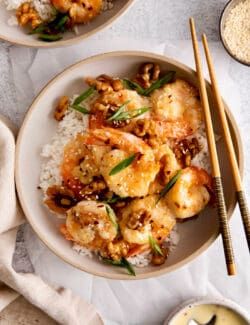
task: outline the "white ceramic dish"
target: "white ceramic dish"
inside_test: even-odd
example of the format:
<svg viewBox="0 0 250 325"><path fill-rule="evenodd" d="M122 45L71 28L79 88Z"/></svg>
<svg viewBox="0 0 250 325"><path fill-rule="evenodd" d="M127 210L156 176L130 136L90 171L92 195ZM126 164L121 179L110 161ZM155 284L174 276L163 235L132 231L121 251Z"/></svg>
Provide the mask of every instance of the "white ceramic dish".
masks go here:
<svg viewBox="0 0 250 325"><path fill-rule="evenodd" d="M226 50L231 57L237 61L247 66L250 66L250 62L247 62L241 59L232 53L232 51L226 41L224 35L225 23L232 9L242 2L244 1L242 0L230 0L226 5L223 10L220 18L220 22L219 26L220 30L220 37L223 45Z"/></svg>
<svg viewBox="0 0 250 325"><path fill-rule="evenodd" d="M209 297L204 297L200 298L196 298L188 301L182 304L182 305L178 307L168 316L163 325L175 325L177 320L182 316L185 315L186 317L187 323L184 325L187 325L189 320L188 313L194 307L200 306L203 305L215 305L225 307L233 311L236 315L241 317L242 318L242 322L245 321L244 325L249 324L250 324L250 315L240 306L234 302L230 300L225 298ZM230 324L226 323L229 325L233 325L234 324Z"/></svg>
<svg viewBox="0 0 250 325"><path fill-rule="evenodd" d="M104 12L97 16L94 20L87 24L83 25L78 25L78 35L73 32L67 32L63 34L63 38L61 40L54 42L45 42L38 40L36 35L28 35L29 29L18 26L9 26L7 23L8 19L16 12L12 11L7 11L5 5L1 0L0 5L0 39L16 44L21 45L40 48L59 47L73 44L82 40L94 34L103 29L109 25L121 16L129 7L132 4L133 0L114 0L114 4L113 8Z"/></svg>
<svg viewBox="0 0 250 325"><path fill-rule="evenodd" d="M58 226L64 221L57 218L44 206L41 191L37 190L41 165L40 152L45 143L49 143L55 132L57 123L53 118L54 107L60 97L66 94L70 96L84 91L82 81L83 77L91 76L95 77L103 73L120 77L129 77L134 74L140 64L149 61L159 63L163 71L170 70L175 70L178 75L197 86L197 81L195 72L186 66L168 58L150 53L140 52L113 52L89 58L78 63L68 68L51 81L41 92L33 102L26 116L18 136L16 156L16 184L20 201L26 216L34 230L46 245L56 254L67 262L80 269L99 276L117 279L133 279L122 269L101 263L98 259L81 256L71 249L71 244L58 232ZM206 208L197 219L179 224L180 241L176 249L169 257L164 265L158 266L148 266L144 268L136 269L137 275L134 279L148 278L169 272L178 268L192 260L208 248L218 235L218 225L216 209ZM225 200L228 211L228 219L232 215L235 205L232 177L228 177L230 170L223 140L219 139L218 146L219 159L222 165L222 176L224 176L225 194ZM241 140L234 119L226 106L233 141L238 159L241 174L243 170L243 157ZM210 87L208 85L208 93L211 104L214 124L216 134L220 135L221 131L212 99Z"/></svg>

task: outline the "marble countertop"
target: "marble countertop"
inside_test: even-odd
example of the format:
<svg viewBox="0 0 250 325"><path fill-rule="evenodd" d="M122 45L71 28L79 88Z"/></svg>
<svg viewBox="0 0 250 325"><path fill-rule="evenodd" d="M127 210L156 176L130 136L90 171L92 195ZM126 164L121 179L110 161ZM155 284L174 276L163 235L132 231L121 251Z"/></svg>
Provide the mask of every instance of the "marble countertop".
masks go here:
<svg viewBox="0 0 250 325"><path fill-rule="evenodd" d="M197 35L205 32L209 41L213 42L214 46L220 46L219 27L220 14L227 1L219 0L204 1L200 0L179 1L161 0L136 0L130 9L118 20L109 27L90 38L97 41L117 39L138 40L146 43L152 41L165 44L177 41L190 41L190 35L188 19L192 16L196 20ZM26 98L21 86L16 80L15 70L13 66L12 56L15 52L15 58L19 58L21 67L25 55L29 55L30 61L37 55L38 49L25 49L21 47L0 41L0 113L9 118L19 127L32 99ZM194 277L197 282L197 288L185 284L185 290L182 283L178 286L171 285L175 276L180 278L188 271L185 267L171 274L161 277L165 286L170 286L170 291L175 290L176 301L180 302L190 297L207 294L221 294L236 301L250 311L250 287L249 278L245 288L244 274L240 274L234 278L226 278L222 281L219 279L211 281L207 287L204 281L204 276ZM250 68L235 61L225 53L225 57L228 63L226 75L235 86L238 104L237 108L231 107L241 133L245 158L244 181L246 196L250 195L250 155L250 134L249 130L250 124L249 106L250 102ZM218 250L222 250L221 243L217 241L207 252L191 263L191 270L197 272L202 264L201 271L206 273L206 279L213 279L213 272L217 272L224 262L223 257L223 252L220 253L222 257L215 269L207 271L204 259L212 260L213 256ZM241 245L237 239L243 234L242 227L235 226L240 222L239 212L237 208L231 222L233 238L238 260L249 258L245 262L246 273L250 273L249 255L240 250L246 250L246 245ZM111 307L107 303L102 306L101 299L106 297L91 295L91 301L96 305L107 320L107 324L131 324L124 315L120 317L121 313L117 313L115 318L111 320L110 313L104 311ZM87 275L84 279L80 272L67 269L75 277L79 276L86 286L90 287L93 293L101 282L98 278L94 280ZM143 324L161 324L165 311L161 311L158 316L150 316L148 322L143 320ZM125 286L123 281L114 284L111 280L106 280L114 295ZM145 288L150 288L150 283L147 279L143 282L138 280L138 288L134 282L128 285L130 289L135 291L143 284ZM48 251L47 263L50 260L52 267L48 270L53 273L53 268L57 262ZM157 289L151 296L159 299L155 299L156 303L168 296L161 291L162 296L157 297ZM70 286L75 289L77 281L70 279ZM23 66L24 73L28 73L29 66ZM20 100L25 104L21 111L19 104ZM240 272L244 272L244 266L240 265ZM58 262L57 269L63 265ZM166 308L164 303L158 307ZM129 310L123 310L124 314L129 312ZM170 301L169 308L174 306ZM138 300L140 296L141 292L138 292ZM227 78L222 82L227 83ZM142 324L141 321L135 324Z"/></svg>

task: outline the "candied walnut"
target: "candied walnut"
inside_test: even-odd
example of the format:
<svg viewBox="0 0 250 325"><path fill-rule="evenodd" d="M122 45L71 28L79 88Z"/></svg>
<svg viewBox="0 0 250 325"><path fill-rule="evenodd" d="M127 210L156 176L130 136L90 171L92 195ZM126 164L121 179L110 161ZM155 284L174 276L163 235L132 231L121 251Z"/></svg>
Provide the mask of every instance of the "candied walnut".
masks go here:
<svg viewBox="0 0 250 325"><path fill-rule="evenodd" d="M95 180L97 181L93 181L89 184L83 187L83 188L80 193L80 194L84 195L97 194L103 191L107 186L104 180Z"/></svg>
<svg viewBox="0 0 250 325"><path fill-rule="evenodd" d="M149 62L141 65L139 69L139 73L136 75L135 80L137 82L145 89L148 89L152 84L153 83L159 79L160 71L160 67L159 65L154 63Z"/></svg>
<svg viewBox="0 0 250 325"><path fill-rule="evenodd" d="M66 213L66 211L77 203L77 200L74 194L74 192L62 186L55 185L50 187L46 190L46 194L48 197L44 202L49 208L51 210L57 213L64 214Z"/></svg>
<svg viewBox="0 0 250 325"><path fill-rule="evenodd" d="M88 85L92 87L93 86L95 86L98 91L101 92L108 92L119 91L123 89L123 84L119 79L115 79L107 75L103 74L101 75L95 79L93 78L86 78L85 80Z"/></svg>
<svg viewBox="0 0 250 325"><path fill-rule="evenodd" d="M20 25L23 26L30 22L31 26L33 29L35 28L42 23L42 21L38 13L35 8L33 8L30 2L25 2L19 6L16 13L16 17Z"/></svg>
<svg viewBox="0 0 250 325"><path fill-rule="evenodd" d="M61 121L65 115L65 113L67 110L69 105L68 103L69 101L67 96L63 96L59 101L59 102L55 109L54 113L54 117L57 121Z"/></svg>
<svg viewBox="0 0 250 325"><path fill-rule="evenodd" d="M144 224L146 222L150 219L151 216L149 212L143 209L139 210L135 212L132 212L129 216L129 218L127 222L127 227L134 230L136 229L140 229Z"/></svg>
<svg viewBox="0 0 250 325"><path fill-rule="evenodd" d="M162 245L161 247L161 251L163 254L163 256L156 252L153 252L151 262L154 265L160 265L164 264L168 255L169 250L168 249L168 248Z"/></svg>
<svg viewBox="0 0 250 325"><path fill-rule="evenodd" d="M120 240L116 242L109 242L107 246L104 249L103 247L102 255L105 257L110 258L113 260L120 260L122 256L123 257L125 257L127 255L129 248L129 244L126 242L122 240Z"/></svg>
<svg viewBox="0 0 250 325"><path fill-rule="evenodd" d="M191 162L191 161L195 156L195 155L199 153L202 148L197 139L198 138L192 138L191 140L185 139L182 140L176 143L173 149L173 151L178 161L182 167L185 167L190 166Z"/></svg>

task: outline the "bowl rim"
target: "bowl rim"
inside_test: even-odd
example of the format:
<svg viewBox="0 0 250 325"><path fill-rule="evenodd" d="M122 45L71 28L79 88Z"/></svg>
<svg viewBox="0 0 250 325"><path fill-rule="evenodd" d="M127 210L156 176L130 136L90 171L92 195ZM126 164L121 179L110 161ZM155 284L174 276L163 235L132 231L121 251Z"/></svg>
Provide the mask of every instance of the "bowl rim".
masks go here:
<svg viewBox="0 0 250 325"><path fill-rule="evenodd" d="M221 41L223 45L223 46L228 54L235 60L239 63L240 63L246 66L250 67L250 62L248 63L244 61L243 61L237 57L233 54L232 53L230 49L226 43L226 42L223 36L223 20L225 19L226 11L227 10L228 10L231 4L232 6L235 0L229 0L224 7L221 13L219 20L219 33ZM240 0L239 3L244 1L245 0Z"/></svg>
<svg viewBox="0 0 250 325"><path fill-rule="evenodd" d="M161 60L163 62L176 65L185 71L196 75L196 72L191 68L186 65L171 58L161 55L149 52L141 51L115 51L91 56L71 65L60 72L45 85L34 99L27 111L17 137L15 161L15 180L18 196L21 206L28 221L36 234L47 247L56 255L64 261L80 270L90 273L90 271L79 263L73 263L69 258L65 257L63 253L59 251L48 242L45 235L43 235L29 216L28 209L25 203L24 197L22 195L18 164L20 152L20 145L23 133L30 116L35 108L37 103L50 86L56 82L65 75L69 73L74 69L90 62L94 62L101 59L110 57L129 56L145 57L149 59ZM166 269L156 269L145 274L137 274L136 277L132 277L126 274L120 273L113 274L96 271L91 271L91 274L102 277L119 280L136 280L154 277L166 274L179 268L185 265L193 260L206 250L217 238L219 234L219 228L202 246L201 246L196 251L186 258L170 266ZM241 177L243 176L244 163L243 146L238 127L236 122L226 103L224 103L227 115L234 129L237 142L239 157L238 159L239 163L239 169ZM235 197L228 210L228 219L230 220L236 205L236 200ZM208 86L211 84L206 81Z"/></svg>
<svg viewBox="0 0 250 325"><path fill-rule="evenodd" d="M163 325L175 325L171 323L177 320L175 319L188 309L196 306L209 304L213 304L223 306L228 308L235 312L242 317L245 321L250 323L250 315L244 308L234 301L230 299L225 297L209 296L199 296L201 297L192 298L182 303L177 307L174 308L167 317Z"/></svg>
<svg viewBox="0 0 250 325"><path fill-rule="evenodd" d="M120 17L120 18L126 13L129 8L136 0L127 0L127 2L116 14L111 17L105 22L99 26L88 32L82 35L79 35L69 39L65 40L60 40L56 42L44 42L37 40L25 41L19 40L15 38L5 36L0 33L0 40L6 41L15 45L19 45L27 47L38 48L58 48L75 44L83 40L88 38L93 35L96 34L102 30L103 30L112 24Z"/></svg>

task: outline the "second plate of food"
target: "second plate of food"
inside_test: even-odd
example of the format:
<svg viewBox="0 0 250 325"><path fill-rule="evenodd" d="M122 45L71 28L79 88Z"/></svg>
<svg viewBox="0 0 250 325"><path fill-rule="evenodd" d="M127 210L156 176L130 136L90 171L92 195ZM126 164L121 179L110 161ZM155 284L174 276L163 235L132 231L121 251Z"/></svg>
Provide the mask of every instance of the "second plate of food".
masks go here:
<svg viewBox="0 0 250 325"><path fill-rule="evenodd" d="M32 47L56 47L74 44L96 33L109 25L124 13L129 7L134 0L82 0L78 1L44 0L21 1L5 0L0 3L0 39L16 44Z"/></svg>
<svg viewBox="0 0 250 325"><path fill-rule="evenodd" d="M82 270L100 276L117 279L137 279L151 277L172 271L187 263L206 250L219 234L217 213L214 204L214 196L211 179L209 158L204 127L202 107L200 101L195 72L183 64L162 56L141 52L113 52L89 58L69 67L50 82L35 99L26 116L18 136L16 160L16 182L18 194L23 210L35 232L50 249L65 261ZM207 85L222 174L228 217L229 219L235 207L233 183L223 141L210 86ZM235 122L227 106L225 105L241 174L243 169L242 145Z"/></svg>

